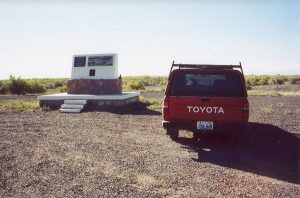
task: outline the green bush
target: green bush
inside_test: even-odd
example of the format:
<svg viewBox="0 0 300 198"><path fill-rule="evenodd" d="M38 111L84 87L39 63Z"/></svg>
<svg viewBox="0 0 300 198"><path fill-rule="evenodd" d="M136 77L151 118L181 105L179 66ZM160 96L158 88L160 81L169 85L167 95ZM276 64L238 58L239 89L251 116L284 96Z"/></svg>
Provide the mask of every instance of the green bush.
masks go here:
<svg viewBox="0 0 300 198"><path fill-rule="evenodd" d="M56 82L54 86L55 86L55 88L59 87L63 87L63 83L61 82Z"/></svg>
<svg viewBox="0 0 300 198"><path fill-rule="evenodd" d="M30 81L25 83L27 83L27 88L26 93L32 93L30 94L41 93L45 93L47 90L44 86L40 84L36 81Z"/></svg>
<svg viewBox="0 0 300 198"><path fill-rule="evenodd" d="M276 77L272 76L268 81L269 86L270 85L274 85L279 84L279 81Z"/></svg>
<svg viewBox="0 0 300 198"><path fill-rule="evenodd" d="M54 89L55 87L55 85L53 84L47 84L45 85L47 89Z"/></svg>
<svg viewBox="0 0 300 198"><path fill-rule="evenodd" d="M0 94L7 94L9 91L8 85L3 81L0 81Z"/></svg>
<svg viewBox="0 0 300 198"><path fill-rule="evenodd" d="M248 84L250 86L256 86L258 81L259 81L259 78L253 75L249 76L247 76L246 79L246 84Z"/></svg>
<svg viewBox="0 0 300 198"><path fill-rule="evenodd" d="M61 86L63 87L59 87L59 91L62 92L66 92L66 86Z"/></svg>
<svg viewBox="0 0 300 198"><path fill-rule="evenodd" d="M245 77L246 79L246 85L254 86L263 85L274 85L278 84L281 85L287 83L288 81L291 85L291 81L289 82L289 79L294 78L299 78L299 75L290 76L278 75L250 75Z"/></svg>
<svg viewBox="0 0 300 198"><path fill-rule="evenodd" d="M64 85L65 85L65 83L67 79L65 78L36 78L34 79L26 79L26 82L36 81L39 84L43 86L47 89L54 89L58 87L60 87Z"/></svg>
<svg viewBox="0 0 300 198"><path fill-rule="evenodd" d="M12 94L16 94L20 95L21 94L25 94L28 89L28 86L25 80L21 79L21 77L15 78L17 77L11 76L10 77L7 83L8 84L9 92Z"/></svg>
<svg viewBox="0 0 300 198"><path fill-rule="evenodd" d="M268 82L270 78L270 76L262 75L264 76L261 76L257 82L257 85L268 85Z"/></svg>
<svg viewBox="0 0 300 198"><path fill-rule="evenodd" d="M293 85L296 84L300 84L300 78L294 77L292 77L288 79L289 83L289 84Z"/></svg>
<svg viewBox="0 0 300 198"><path fill-rule="evenodd" d="M168 79L166 78L162 78L161 80L160 78L159 84L162 86L166 86L168 81Z"/></svg>
<svg viewBox="0 0 300 198"><path fill-rule="evenodd" d="M47 91L47 89L36 80L24 80L19 77L17 78L13 76L10 76L9 80L8 80L3 84L6 84L6 87L3 88L5 93L16 94L18 95L30 93L31 94L39 93L43 93Z"/></svg>
<svg viewBox="0 0 300 198"><path fill-rule="evenodd" d="M144 85L141 81L135 80L133 81L128 84L131 89L138 90L144 90L145 89Z"/></svg>
<svg viewBox="0 0 300 198"><path fill-rule="evenodd" d="M165 76L136 76L132 77L124 77L122 78L122 82L125 87L132 83L134 81L141 81L144 87L147 86L153 86L166 85L167 83L167 79L169 79Z"/></svg>
<svg viewBox="0 0 300 198"><path fill-rule="evenodd" d="M245 81L246 87L247 90L251 90L252 88L250 83L249 80L247 80Z"/></svg>
<svg viewBox="0 0 300 198"><path fill-rule="evenodd" d="M0 94L28 94L26 93L32 94L39 93L43 93L47 91L47 89L54 89L58 87L63 87L66 83L67 78L46 78L22 79L19 77L17 78L13 76L9 76L11 77L7 80L0 81ZM61 88L64 89L66 88Z"/></svg>

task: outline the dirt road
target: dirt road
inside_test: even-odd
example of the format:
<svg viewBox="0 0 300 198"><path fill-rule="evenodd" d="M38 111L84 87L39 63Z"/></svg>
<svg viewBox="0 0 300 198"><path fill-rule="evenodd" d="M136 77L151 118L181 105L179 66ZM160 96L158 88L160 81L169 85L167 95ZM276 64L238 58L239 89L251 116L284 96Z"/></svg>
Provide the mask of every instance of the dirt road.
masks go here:
<svg viewBox="0 0 300 198"><path fill-rule="evenodd" d="M18 112L11 110L0 110L0 197L39 197L43 196L68 197L175 197L201 197L205 196L218 197L300 197L299 169L300 97L250 97L250 128L249 133L237 141L224 138L211 138L203 139L198 142L193 141L191 133L184 131L180 133L180 138L174 141L169 138L161 127L161 119L160 112L148 110L140 110L129 113L113 112L85 112L81 114L62 114L55 111Z"/></svg>

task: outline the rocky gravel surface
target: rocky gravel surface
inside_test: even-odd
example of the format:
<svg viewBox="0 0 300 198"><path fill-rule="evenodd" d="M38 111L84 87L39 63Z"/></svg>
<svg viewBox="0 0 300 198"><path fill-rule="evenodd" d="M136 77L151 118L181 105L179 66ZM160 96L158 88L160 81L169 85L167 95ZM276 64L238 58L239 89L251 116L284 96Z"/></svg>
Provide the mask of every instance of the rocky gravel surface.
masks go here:
<svg viewBox="0 0 300 198"><path fill-rule="evenodd" d="M190 132L181 131L179 140L174 141L167 136L161 126L161 117L160 112L149 110L137 110L129 112L86 112L79 114L62 114L57 111L20 112L12 110L0 110L0 197L204 197L300 197L299 173L300 97L249 97L250 103L250 124L248 134L234 141L223 137L210 137L197 141L193 140Z"/></svg>

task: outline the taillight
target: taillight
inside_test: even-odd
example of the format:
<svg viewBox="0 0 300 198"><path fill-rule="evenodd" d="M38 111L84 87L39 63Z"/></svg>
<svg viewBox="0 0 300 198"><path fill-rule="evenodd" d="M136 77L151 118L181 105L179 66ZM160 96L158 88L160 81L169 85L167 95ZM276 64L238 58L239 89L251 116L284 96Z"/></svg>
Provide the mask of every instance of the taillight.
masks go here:
<svg viewBox="0 0 300 198"><path fill-rule="evenodd" d="M168 120L169 118L169 97L167 96L165 96L163 100L162 111L163 120Z"/></svg>
<svg viewBox="0 0 300 198"><path fill-rule="evenodd" d="M249 115L249 103L247 99L244 100L243 109L243 118L246 118L248 121Z"/></svg>

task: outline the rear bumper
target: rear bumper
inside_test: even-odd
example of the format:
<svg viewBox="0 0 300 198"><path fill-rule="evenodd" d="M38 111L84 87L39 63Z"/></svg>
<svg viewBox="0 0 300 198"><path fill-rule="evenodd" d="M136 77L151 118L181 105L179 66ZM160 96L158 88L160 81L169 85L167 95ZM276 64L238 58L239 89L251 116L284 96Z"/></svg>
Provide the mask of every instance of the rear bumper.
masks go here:
<svg viewBox="0 0 300 198"><path fill-rule="evenodd" d="M162 121L162 124L163 128L168 129L172 128L173 129L179 129L188 130L193 132L206 133L212 133L231 132L237 132L241 131L241 132L246 130L248 126L248 124L247 122L235 121L222 121L214 122L213 130L210 131L198 130L196 126L197 126L197 121Z"/></svg>

